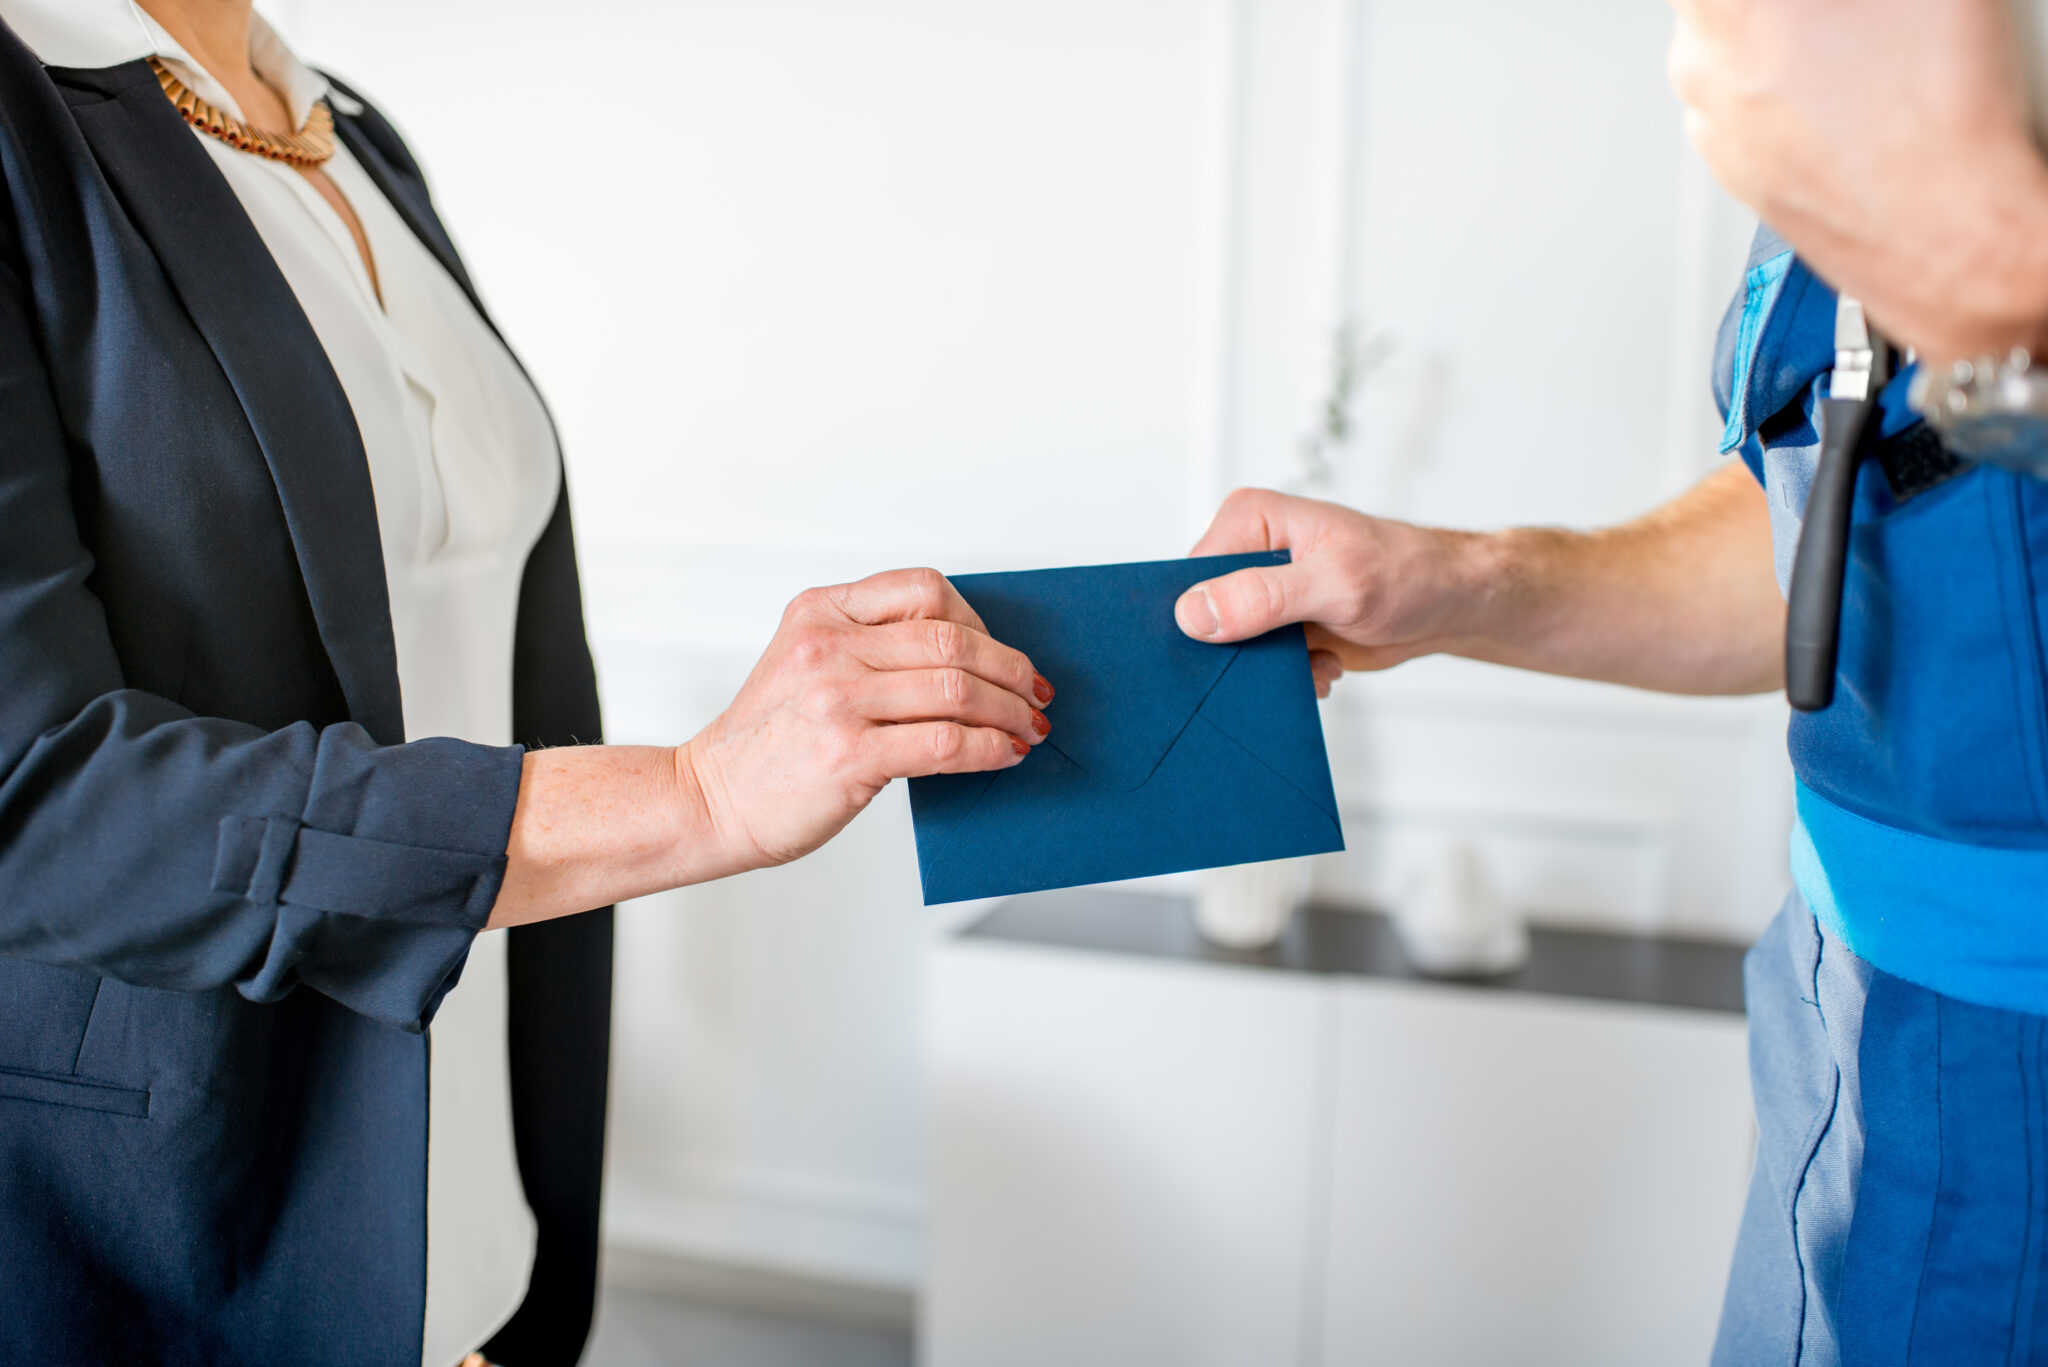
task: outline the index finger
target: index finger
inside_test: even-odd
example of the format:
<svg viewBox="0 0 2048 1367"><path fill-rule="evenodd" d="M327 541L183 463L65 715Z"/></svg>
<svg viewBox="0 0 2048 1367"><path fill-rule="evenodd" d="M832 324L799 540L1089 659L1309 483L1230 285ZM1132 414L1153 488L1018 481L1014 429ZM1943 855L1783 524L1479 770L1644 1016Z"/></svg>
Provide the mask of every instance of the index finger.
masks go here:
<svg viewBox="0 0 2048 1367"><path fill-rule="evenodd" d="M1287 546L1284 515L1285 496L1269 490L1241 487L1225 498L1205 533L1191 551L1190 556L1219 555L1278 549Z"/></svg>
<svg viewBox="0 0 2048 1367"><path fill-rule="evenodd" d="M851 621L864 625L925 619L954 621L986 635L985 623L944 576L934 569L916 568L884 572L831 590L834 606Z"/></svg>

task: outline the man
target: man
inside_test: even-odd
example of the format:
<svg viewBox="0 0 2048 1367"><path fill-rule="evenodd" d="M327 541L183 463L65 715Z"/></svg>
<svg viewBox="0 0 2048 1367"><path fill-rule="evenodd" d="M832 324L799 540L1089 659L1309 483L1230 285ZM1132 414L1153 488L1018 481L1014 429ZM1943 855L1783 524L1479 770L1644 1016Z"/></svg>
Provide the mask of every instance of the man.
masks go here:
<svg viewBox="0 0 2048 1367"><path fill-rule="evenodd" d="M1796 889L1749 959L1748 986L1760 1150L1714 1356L1717 1363L2024 1362L2048 1357L2048 653L2048 481L1956 458L1970 411L1934 432L1907 403L1910 372L1887 386L1856 492L1834 702L1791 724L1799 819L1792 842ZM1201 640L1236 641L1290 621L1310 622L1317 682L1439 651L1538 670L1692 694L1764 691L1783 682L1784 591L1820 444L1814 413L1833 366L1837 290L1861 300L1874 324L1932 374L2020 347L2048 356L2048 170L2030 135L2021 43L2004 0L1680 0L1671 69L1694 143L1721 180L1766 222L1721 337L1717 379L1734 464L1637 522L1590 534L1528 529L1485 535L1420 528L1269 492L1241 491L1227 500L1196 554L1290 546L1295 562L1198 584L1176 606L1182 629ZM2024 390L2041 378L2013 361L2001 375Z"/></svg>

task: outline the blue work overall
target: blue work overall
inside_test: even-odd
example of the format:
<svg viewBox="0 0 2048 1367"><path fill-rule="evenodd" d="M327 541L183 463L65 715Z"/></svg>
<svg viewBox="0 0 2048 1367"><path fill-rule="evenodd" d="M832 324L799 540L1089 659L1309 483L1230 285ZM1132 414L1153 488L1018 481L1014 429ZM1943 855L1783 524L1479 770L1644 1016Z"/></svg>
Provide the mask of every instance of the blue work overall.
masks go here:
<svg viewBox="0 0 2048 1367"><path fill-rule="evenodd" d="M1750 956L1746 972L1760 1146L1714 1357L1716 1366L2048 1363L2048 931L2048 483L1990 467L1958 465L1904 402L1904 375L1883 392L1879 436L1860 474L1844 596L1837 692L1827 710L1794 716L1788 738L1798 783L1792 895ZM1726 419L1723 448L1742 457L1768 493L1781 588L1786 584L1819 446L1812 415L1833 364L1834 294L1766 229L1721 332L1715 385Z"/></svg>

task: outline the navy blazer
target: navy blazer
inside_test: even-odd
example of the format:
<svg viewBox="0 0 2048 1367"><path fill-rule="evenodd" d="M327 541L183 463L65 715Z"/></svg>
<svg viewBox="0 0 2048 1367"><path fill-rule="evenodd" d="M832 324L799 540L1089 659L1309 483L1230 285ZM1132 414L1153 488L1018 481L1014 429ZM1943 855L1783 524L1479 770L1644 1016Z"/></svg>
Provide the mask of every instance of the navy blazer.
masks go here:
<svg viewBox="0 0 2048 1367"><path fill-rule="evenodd" d="M314 332L230 188L141 61L101 70L48 69L0 25L0 1363L417 1364L424 1312L428 1023L498 894L523 752L442 740L406 743L372 487L352 412ZM573 1363L586 1339L594 1289L609 1023L611 924L608 911L510 932L512 1105L521 1173L540 1228L528 1300L487 1352L508 1367ZM599 718L565 495L525 567L514 658L516 736L529 745L597 740ZM473 301L475 293L433 209L420 170L388 123L368 109L335 119L345 144Z"/></svg>

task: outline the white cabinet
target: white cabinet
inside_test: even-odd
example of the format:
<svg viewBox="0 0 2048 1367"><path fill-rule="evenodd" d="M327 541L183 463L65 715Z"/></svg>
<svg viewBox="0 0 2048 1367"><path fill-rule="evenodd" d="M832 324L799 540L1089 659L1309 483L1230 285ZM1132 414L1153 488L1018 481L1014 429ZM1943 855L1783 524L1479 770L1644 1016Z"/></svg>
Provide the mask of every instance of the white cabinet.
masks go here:
<svg viewBox="0 0 2048 1367"><path fill-rule="evenodd" d="M1711 1344L1754 1145L1741 1017L1695 1011L1384 983L1340 986L1323 1362L1334 1364L1470 1364L1474 1367L1595 1367L1599 1364L1704 1363Z"/></svg>
<svg viewBox="0 0 2048 1367"><path fill-rule="evenodd" d="M1317 1191L1310 1158L1327 1115L1321 1048L1332 1019L1330 998L1275 975L1206 971L972 939L941 948L930 990L933 1130L929 1258L920 1338L926 1362L954 1367L1127 1367L1152 1363L1208 1367L1299 1361Z"/></svg>
<svg viewBox="0 0 2048 1367"><path fill-rule="evenodd" d="M1195 946L1177 899L1069 893L1107 931L1096 944L1072 914L968 935L935 948L928 999L932 1089L930 1255L920 1328L926 1367L1265 1367L1269 1364L1588 1366L1705 1361L1749 1168L1752 1133L1740 1013L1509 989L1425 984L1345 971L1358 939L1338 921L1337 946L1295 943L1274 963L1230 963Z"/></svg>

